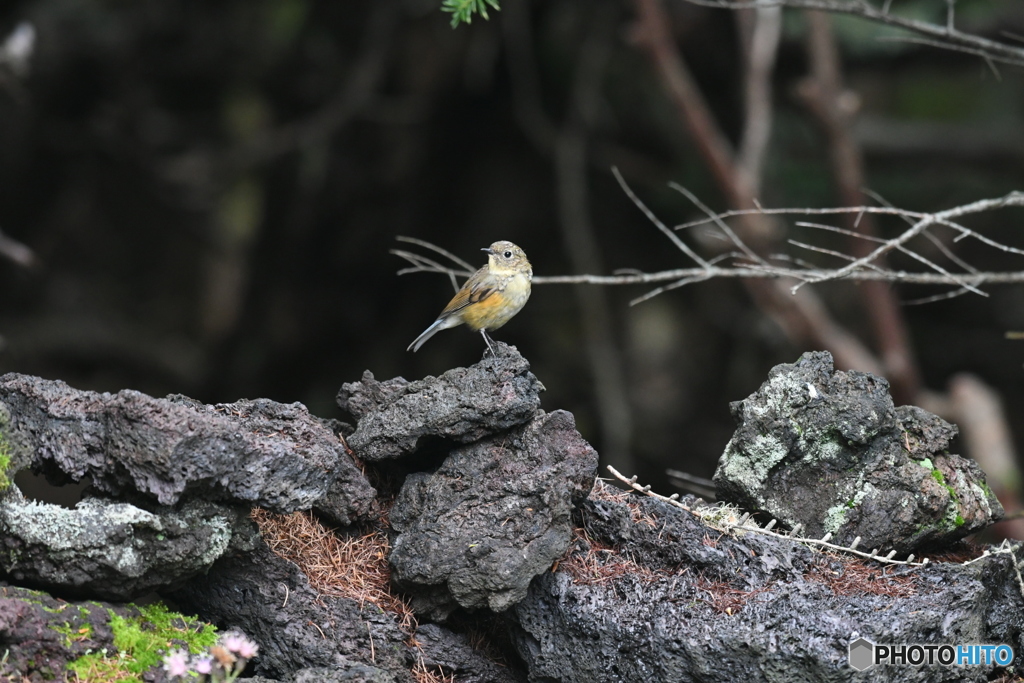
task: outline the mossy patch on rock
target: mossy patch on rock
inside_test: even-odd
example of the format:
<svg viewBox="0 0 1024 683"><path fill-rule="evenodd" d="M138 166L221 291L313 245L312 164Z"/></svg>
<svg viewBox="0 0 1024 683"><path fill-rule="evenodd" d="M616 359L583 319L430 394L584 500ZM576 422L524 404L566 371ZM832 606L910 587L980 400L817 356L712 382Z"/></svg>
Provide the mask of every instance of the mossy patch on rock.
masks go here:
<svg viewBox="0 0 1024 683"><path fill-rule="evenodd" d="M110 681L129 683L143 683L143 674L161 663L163 657L170 649L185 648L194 655L216 643L216 628L195 618L170 611L161 602L143 606L128 605L137 614L121 615L109 609L111 630L113 634L113 648L89 653L69 663L66 669L75 673L80 683L106 683Z"/></svg>
<svg viewBox="0 0 1024 683"><path fill-rule="evenodd" d="M752 510L765 512L791 527L799 523L814 537L830 531L838 543L847 544L859 536L864 546L908 552L949 543L981 529L1002 517L1003 511L975 462L947 452L958 428L915 406L894 406L885 380L866 373L836 371L829 353L815 352L803 355L796 363L776 366L758 392L730 406L739 426L726 448L715 475L718 499Z"/></svg>
<svg viewBox="0 0 1024 683"><path fill-rule="evenodd" d="M171 649L186 647L195 653L215 642L217 635L214 627L195 618L172 612L159 602L143 606L103 603L95 601L67 602L41 591L0 584L0 617L5 642L12 644L0 663L0 681L22 681L65 680L72 671L80 683L142 682L144 674L160 664L163 654Z"/></svg>

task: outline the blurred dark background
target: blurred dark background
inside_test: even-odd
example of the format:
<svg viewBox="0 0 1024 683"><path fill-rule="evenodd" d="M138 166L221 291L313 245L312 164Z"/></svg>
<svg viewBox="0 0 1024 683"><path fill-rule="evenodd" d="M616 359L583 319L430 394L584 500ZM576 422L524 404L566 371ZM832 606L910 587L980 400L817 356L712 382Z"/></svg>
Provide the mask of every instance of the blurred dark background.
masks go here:
<svg viewBox="0 0 1024 683"><path fill-rule="evenodd" d="M461 329L442 332L414 356L405 348L435 317L453 292L446 276L430 274L395 275L405 263L389 253L400 234L428 240L479 266L485 261L479 249L498 239L511 239L526 250L538 275L666 269L691 265L627 198L610 173L613 166L669 226L695 218L700 212L666 183L677 181L718 211L729 208L637 34L637 3L608 0L502 0L502 11L453 30L438 0L9 0L0 7L0 41L27 20L37 38L27 74L7 68L0 83L0 231L32 249L37 262L28 268L0 259L0 370L34 374L101 392L132 388L157 396L182 392L207 403L257 397L303 402L317 415L343 418L333 401L339 386L370 369L380 380L398 375L413 379L477 361L483 349L480 337ZM526 310L494 337L518 346L547 388L543 407L568 409L601 453L663 489L666 466L709 477L733 429L727 404L754 392L774 364L793 361L813 344L796 341L741 283L719 279L690 285L629 307L646 288L538 285ZM1003 65L995 72L979 57L886 38L894 31L853 17L833 17L848 95L856 112L854 137L865 157L865 184L897 206L925 212L1024 189L1024 68ZM1015 419L1024 404L1024 342L1005 339L1006 330L1024 330L1024 287L990 286L988 299L972 295L901 309L924 388L943 393L953 375L971 372L1001 396L1018 453L1024 436ZM824 137L796 92L808 71L804 14L785 11L770 104L774 118L759 195L764 206L838 205ZM742 22L729 12L665 0L669 29L722 132L735 144L744 124ZM1024 2L960 0L958 27L1010 43L1024 35ZM875 345L857 284L836 283L815 288L833 318L870 349ZM975 216L969 225L995 239L1024 248L1024 210ZM1024 258L965 241L951 247L980 269L1023 270ZM892 11L944 24L947 4L941 0L896 0ZM946 291L897 285L901 301ZM828 244L832 237L789 226L792 238ZM882 235L896 235L902 222L878 220ZM802 257L835 266L837 261L803 251Z"/></svg>

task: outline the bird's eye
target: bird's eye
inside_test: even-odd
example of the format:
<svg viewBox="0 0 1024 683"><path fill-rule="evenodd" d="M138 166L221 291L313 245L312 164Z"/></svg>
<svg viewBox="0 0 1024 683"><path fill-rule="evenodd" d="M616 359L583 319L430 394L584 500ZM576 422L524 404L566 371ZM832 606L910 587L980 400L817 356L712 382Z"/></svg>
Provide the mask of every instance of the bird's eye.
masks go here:
<svg viewBox="0 0 1024 683"><path fill-rule="evenodd" d="M508 259L512 257L512 252L510 251L505 251L503 255L506 259Z"/></svg>

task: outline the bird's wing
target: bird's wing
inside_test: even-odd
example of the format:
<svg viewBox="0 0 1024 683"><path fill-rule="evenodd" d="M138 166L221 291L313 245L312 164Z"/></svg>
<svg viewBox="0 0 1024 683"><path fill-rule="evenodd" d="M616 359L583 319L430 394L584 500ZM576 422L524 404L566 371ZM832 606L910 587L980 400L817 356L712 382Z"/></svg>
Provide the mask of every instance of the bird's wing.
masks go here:
<svg viewBox="0 0 1024 683"><path fill-rule="evenodd" d="M497 289L495 281L487 282L488 272L486 266L472 275L439 315L439 318L447 317L463 309L472 304L479 303L494 294Z"/></svg>

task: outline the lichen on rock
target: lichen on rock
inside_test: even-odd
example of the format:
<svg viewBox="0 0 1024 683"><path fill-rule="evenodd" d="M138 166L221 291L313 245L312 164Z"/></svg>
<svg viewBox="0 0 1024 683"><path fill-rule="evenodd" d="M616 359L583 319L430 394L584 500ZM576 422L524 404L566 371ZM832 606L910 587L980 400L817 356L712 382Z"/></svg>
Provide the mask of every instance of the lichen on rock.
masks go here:
<svg viewBox="0 0 1024 683"><path fill-rule="evenodd" d="M894 406L885 380L866 373L836 371L827 351L804 354L796 363L776 366L758 392L730 406L739 426L723 453L715 477L718 499L773 516L790 527L799 523L813 536L832 533L837 543L849 544L859 535L863 546L906 552L953 542L998 520L1004 514L998 501L985 484L984 475L974 462L947 452L957 427L915 406Z"/></svg>

